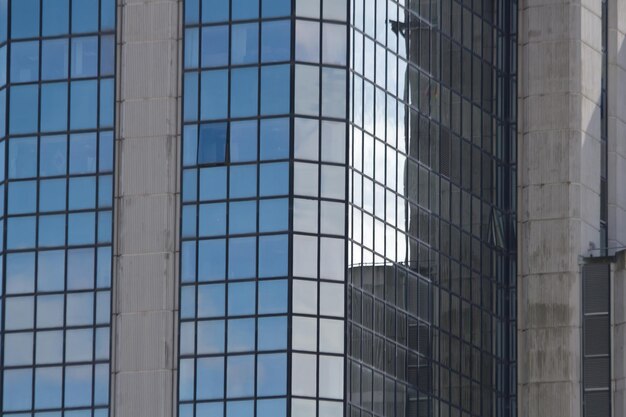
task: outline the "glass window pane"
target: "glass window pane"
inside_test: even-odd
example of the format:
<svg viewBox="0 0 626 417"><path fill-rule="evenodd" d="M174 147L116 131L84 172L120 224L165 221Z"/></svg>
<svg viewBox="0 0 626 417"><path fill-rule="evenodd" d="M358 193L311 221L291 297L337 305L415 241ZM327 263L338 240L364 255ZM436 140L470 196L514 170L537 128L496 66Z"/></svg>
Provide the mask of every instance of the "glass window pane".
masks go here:
<svg viewBox="0 0 626 417"><path fill-rule="evenodd" d="M18 366L31 365L33 360L33 333L9 333L4 336L4 366Z"/></svg>
<svg viewBox="0 0 626 417"><path fill-rule="evenodd" d="M226 234L226 203L219 203L217 204L204 204L199 206L198 218L199 224L198 235L201 237L218 236Z"/></svg>
<svg viewBox="0 0 626 417"><path fill-rule="evenodd" d="M95 243L95 213L74 213L68 215L68 245L83 245Z"/></svg>
<svg viewBox="0 0 626 417"><path fill-rule="evenodd" d="M293 300L292 304L294 313L316 315L318 314L317 295L317 283L312 281L294 280L293 285Z"/></svg>
<svg viewBox="0 0 626 417"><path fill-rule="evenodd" d="M85 134L75 134L70 136L70 174L96 173L97 151L96 135L93 133L87 133Z"/></svg>
<svg viewBox="0 0 626 417"><path fill-rule="evenodd" d="M70 127L72 130L77 129L87 129L96 127L97 115L97 100L98 96L97 91L98 83L94 80L92 81L79 81L71 82L71 98L70 121Z"/></svg>
<svg viewBox="0 0 626 417"><path fill-rule="evenodd" d="M93 340L93 329L78 329L76 330L66 330L65 355L65 360L68 362L84 362L92 360Z"/></svg>
<svg viewBox="0 0 626 417"><path fill-rule="evenodd" d="M344 329L345 325L344 321L340 320L320 319L319 327L320 325L320 351L325 352L341 354L344 352Z"/></svg>
<svg viewBox="0 0 626 417"><path fill-rule="evenodd" d="M294 222L294 230L297 231L311 233L318 233L318 200L298 199L294 199L294 206L293 210Z"/></svg>
<svg viewBox="0 0 626 417"><path fill-rule="evenodd" d="M345 167L338 166L322 165L322 180L321 193L322 197L343 200L345 199L346 190L345 183Z"/></svg>
<svg viewBox="0 0 626 417"><path fill-rule="evenodd" d="M243 202L231 202L229 208L229 234L243 234L256 232L256 226L257 208L256 201L245 201Z"/></svg>
<svg viewBox="0 0 626 417"><path fill-rule="evenodd" d="M37 146L37 142L36 138L14 138L9 141L9 178L21 178L36 177Z"/></svg>
<svg viewBox="0 0 626 417"><path fill-rule="evenodd" d="M62 382L62 367L54 367L52 368L37 368L35 374L35 407L40 409L53 408L57 408L61 406Z"/></svg>
<svg viewBox="0 0 626 417"><path fill-rule="evenodd" d="M258 350L262 351L265 350L283 350L287 348L287 321L286 317L270 317L266 318L258 318ZM260 287L260 293L262 290Z"/></svg>
<svg viewBox="0 0 626 417"><path fill-rule="evenodd" d="M320 278L342 281L344 280L345 262L345 239L322 238L320 240L320 259L324 260L320 264Z"/></svg>
<svg viewBox="0 0 626 417"><path fill-rule="evenodd" d="M65 254L63 250L56 251L44 251L38 252L38 284L38 291L56 291L63 290L64 286L65 264Z"/></svg>
<svg viewBox="0 0 626 417"><path fill-rule="evenodd" d="M217 358L202 358L197 360L197 382L196 393L197 399L213 399L222 398L224 393L224 358L219 357Z"/></svg>
<svg viewBox="0 0 626 417"><path fill-rule="evenodd" d="M263 22L262 27L262 62L268 62L289 61L291 52L290 35L291 23L287 20L277 21Z"/></svg>
<svg viewBox="0 0 626 417"><path fill-rule="evenodd" d="M48 328L61 327L63 326L64 306L64 299L63 295L51 295L47 296L37 296L37 328Z"/></svg>
<svg viewBox="0 0 626 417"><path fill-rule="evenodd" d="M67 136L42 136L41 138L40 145L42 154L46 155L46 158L40 158L40 176L65 175L67 168Z"/></svg>
<svg viewBox="0 0 626 417"><path fill-rule="evenodd" d="M231 71L232 77L231 85L230 108L231 117L247 117L256 115L258 110L258 69L254 67L252 68L246 68L234 69Z"/></svg>
<svg viewBox="0 0 626 417"><path fill-rule="evenodd" d="M286 417L286 399L272 399L270 400L257 400L257 417Z"/></svg>
<svg viewBox="0 0 626 417"><path fill-rule="evenodd" d="M343 397L344 386L343 381L344 369L343 358L339 357L321 355L319 358L319 395L322 397L336 399L342 399Z"/></svg>
<svg viewBox="0 0 626 417"><path fill-rule="evenodd" d="M230 166L230 198L237 198L256 197L256 185L257 165L245 165L241 166Z"/></svg>
<svg viewBox="0 0 626 417"><path fill-rule="evenodd" d="M33 215L28 217L20 217L8 219L8 228L7 249L23 249L35 247L36 233L36 219Z"/></svg>
<svg viewBox="0 0 626 417"><path fill-rule="evenodd" d="M320 315L343 317L344 315L344 287L342 284L320 283Z"/></svg>
<svg viewBox="0 0 626 417"><path fill-rule="evenodd" d="M225 289L223 284L214 284L212 285L202 285L198 287L198 317L217 317L224 316L225 310Z"/></svg>
<svg viewBox="0 0 626 417"><path fill-rule="evenodd" d="M294 194L299 195L317 197L318 195L318 164L302 163L294 163Z"/></svg>
<svg viewBox="0 0 626 417"><path fill-rule="evenodd" d="M188 359L186 360L180 360L179 379L179 400L184 401L192 400L194 397L194 373L195 375L194 360L192 359Z"/></svg>
<svg viewBox="0 0 626 417"><path fill-rule="evenodd" d="M39 8L40 0L11 0L11 37L14 39L23 38L38 37L39 33Z"/></svg>
<svg viewBox="0 0 626 417"><path fill-rule="evenodd" d="M232 122L230 128L230 141L229 145L230 151L230 162L242 162L255 161L257 158L257 121L243 121L241 122Z"/></svg>
<svg viewBox="0 0 626 417"><path fill-rule="evenodd" d="M291 0L276 0L272 1L262 1L262 14L264 18L271 17L289 16L291 12Z"/></svg>
<svg viewBox="0 0 626 417"><path fill-rule="evenodd" d="M115 68L115 37L111 35L107 36L101 36L100 41L101 42L100 49L100 75L113 75Z"/></svg>
<svg viewBox="0 0 626 417"><path fill-rule="evenodd" d="M340 25L327 23L323 23L323 38L322 61L325 64L340 65L345 66L347 57L347 33L345 25Z"/></svg>
<svg viewBox="0 0 626 417"><path fill-rule="evenodd" d="M241 319L237 320L228 320L228 352L238 352L255 351L255 336L256 332L255 325L255 319Z"/></svg>
<svg viewBox="0 0 626 417"><path fill-rule="evenodd" d="M306 17L319 19L320 13L320 0L296 0L296 15Z"/></svg>
<svg viewBox="0 0 626 417"><path fill-rule="evenodd" d="M291 80L290 68L288 65L262 66L261 79L261 115L276 115L289 113L290 107L290 78Z"/></svg>
<svg viewBox="0 0 626 417"><path fill-rule="evenodd" d="M67 255L67 288L70 290L77 290L94 288L94 271L95 269L94 248L84 248L82 249L78 249L68 250Z"/></svg>
<svg viewBox="0 0 626 417"><path fill-rule="evenodd" d="M287 365L287 361L286 354L270 354L266 355L258 355L257 364L257 396L279 396L286 395Z"/></svg>
<svg viewBox="0 0 626 417"><path fill-rule="evenodd" d="M12 253L6 255L6 291L9 294L24 293L30 293L34 291L35 265L35 256L34 252L27 252L25 253Z"/></svg>
<svg viewBox="0 0 626 417"><path fill-rule="evenodd" d="M212 321L202 321L197 323L197 354L208 354L223 353L225 346L225 326L223 320L216 320Z"/></svg>
<svg viewBox="0 0 626 417"><path fill-rule="evenodd" d="M94 36L90 37L80 37L72 38L71 43L71 76L76 78L89 77L93 77L98 75L98 37Z"/></svg>
<svg viewBox="0 0 626 417"><path fill-rule="evenodd" d="M246 355L244 356L232 356L228 357L227 370L227 398L249 397L254 395L254 355Z"/></svg>
<svg viewBox="0 0 626 417"><path fill-rule="evenodd" d="M198 281L207 281L222 280L225 278L226 256L226 245L223 239L211 240L200 241L198 245Z"/></svg>
<svg viewBox="0 0 626 417"><path fill-rule="evenodd" d="M271 281L265 281L259 282L258 310L258 314L274 314L285 313L287 312L288 298L288 288L286 280L273 280Z"/></svg>
<svg viewBox="0 0 626 417"><path fill-rule="evenodd" d="M203 67L228 66L229 37L228 26L213 26L202 28L202 41L201 64ZM195 59L196 64L197 66L197 57ZM184 41L187 45L187 40Z"/></svg>
<svg viewBox="0 0 626 417"><path fill-rule="evenodd" d="M27 42L15 42L11 43L11 82L28 82L37 80L39 72L39 42L35 41L31 41Z"/></svg>
<svg viewBox="0 0 626 417"><path fill-rule="evenodd" d="M286 276L288 268L288 239L287 235L280 235L276 236L261 236L259 239L259 272L258 274L260 278Z"/></svg>
<svg viewBox="0 0 626 417"><path fill-rule="evenodd" d="M345 204L326 201L321 201L321 208L320 229L322 234L345 235L345 219L346 215L345 210Z"/></svg>
<svg viewBox="0 0 626 417"><path fill-rule="evenodd" d="M320 58L320 23L301 20L296 20L296 60L299 61L315 63L319 62Z"/></svg>
<svg viewBox="0 0 626 417"><path fill-rule="evenodd" d="M224 70L206 71L201 73L201 119L205 120L218 119L222 119L227 117L228 89L228 72Z"/></svg>
<svg viewBox="0 0 626 417"><path fill-rule="evenodd" d="M319 114L319 68L317 67L306 65L296 65L295 82L295 109L296 113L315 116ZM343 99L345 102L345 97Z"/></svg>
<svg viewBox="0 0 626 417"><path fill-rule="evenodd" d="M44 364L61 363L63 359L63 331L46 331L44 332L38 332L36 336L36 364Z"/></svg>
<svg viewBox="0 0 626 417"><path fill-rule="evenodd" d="M229 7L230 3L229 0L202 0L202 22L216 22L227 21L229 18Z"/></svg>
<svg viewBox="0 0 626 417"><path fill-rule="evenodd" d="M294 135L294 157L297 159L302 159L315 161L319 161L319 120L299 118L295 118Z"/></svg>
<svg viewBox="0 0 626 417"><path fill-rule="evenodd" d="M64 213L59 215L43 216L39 217L39 247L46 247L63 246L65 243L65 217Z"/></svg>
<svg viewBox="0 0 626 417"><path fill-rule="evenodd" d="M322 97L322 115L328 117L345 118L346 112L346 88L347 82L345 69L323 68L322 73L322 84L323 88Z"/></svg>
<svg viewBox="0 0 626 417"><path fill-rule="evenodd" d="M41 88L41 131L46 132L67 130L67 102L68 98L67 89L67 83L52 83L48 84L43 84Z"/></svg>
<svg viewBox="0 0 626 417"><path fill-rule="evenodd" d="M229 239L229 270L228 274L230 279L253 278L256 274L256 240L255 236L250 238Z"/></svg>
<svg viewBox="0 0 626 417"><path fill-rule="evenodd" d="M314 417L317 415L316 400L294 399L292 401L292 415L300 417Z"/></svg>
<svg viewBox="0 0 626 417"><path fill-rule="evenodd" d="M289 119L288 118L261 120L260 139L260 150L261 160L268 160L285 159L289 158L289 153L290 149L289 142Z"/></svg>
<svg viewBox="0 0 626 417"><path fill-rule="evenodd" d="M78 293L67 295L66 318L66 325L69 326L92 325L94 321L92 311L93 313L94 298L92 293Z"/></svg>
<svg viewBox="0 0 626 417"><path fill-rule="evenodd" d="M311 397L316 397L316 379L317 372L316 367L316 356L308 354L292 353L292 394Z"/></svg>
<svg viewBox="0 0 626 417"><path fill-rule="evenodd" d="M322 121L322 160L326 162L332 162L344 164L346 163L345 152L346 154L346 128L345 123L340 122Z"/></svg>
<svg viewBox="0 0 626 417"><path fill-rule="evenodd" d="M259 232L269 232L282 231L288 229L288 218L289 220L288 212L289 208L287 199L273 199L269 200L260 200L259 219Z"/></svg>
<svg viewBox="0 0 626 417"><path fill-rule="evenodd" d="M198 119L198 74L194 72L192 73L185 73L184 76L184 121L192 121Z"/></svg>
<svg viewBox="0 0 626 417"><path fill-rule="evenodd" d="M42 41L42 73L41 75L43 80L49 80L67 78L68 74L69 50L67 39L52 39Z"/></svg>
<svg viewBox="0 0 626 417"><path fill-rule="evenodd" d="M232 0L232 14L234 20L247 19L251 19L258 18L259 8L259 0Z"/></svg>
<svg viewBox="0 0 626 417"><path fill-rule="evenodd" d="M13 297L5 299L5 330L12 330L29 329L33 328L34 314L34 301L33 297Z"/></svg>
<svg viewBox="0 0 626 417"><path fill-rule="evenodd" d="M347 8L348 8L346 0L323 0L323 15L324 19L346 21L347 17Z"/></svg>
<svg viewBox="0 0 626 417"><path fill-rule="evenodd" d="M289 191L289 163L272 163L270 164L261 164L260 171L260 195L263 196L286 195Z"/></svg>
<svg viewBox="0 0 626 417"><path fill-rule="evenodd" d="M308 317L294 316L292 319L292 343L293 349L298 350L310 351L314 352L317 351L317 318Z"/></svg>
<svg viewBox="0 0 626 417"><path fill-rule="evenodd" d="M65 34L69 32L69 0L43 0L42 15L42 36L51 36Z"/></svg>
<svg viewBox="0 0 626 417"><path fill-rule="evenodd" d="M195 68L199 67L198 66L200 52L199 54L199 28L190 28L185 30L184 63L184 69Z"/></svg>
<svg viewBox="0 0 626 417"><path fill-rule="evenodd" d="M10 133L17 134L37 132L38 106L38 85L26 85L24 86L14 86L11 88L10 101L10 115L9 119Z"/></svg>
<svg viewBox="0 0 626 417"><path fill-rule="evenodd" d="M72 32L75 33L94 32L98 31L98 12L99 14L98 0L81 0L72 2Z"/></svg>
<svg viewBox="0 0 626 417"><path fill-rule="evenodd" d="M92 367L90 366L69 366L65 368L65 381L64 402L65 406L72 407L87 406L91 403L92 383Z"/></svg>
<svg viewBox="0 0 626 417"><path fill-rule="evenodd" d="M8 186L9 190L8 197L8 214L17 214L30 213L36 211L36 181L21 181L19 182L11 182Z"/></svg>
<svg viewBox="0 0 626 417"><path fill-rule="evenodd" d="M8 411L26 410L31 408L32 400L32 369L20 369L16 370L4 370L3 391L3 396L4 400L3 405L3 410Z"/></svg>
<svg viewBox="0 0 626 417"><path fill-rule="evenodd" d="M200 130L198 154L198 164L208 164L221 163L225 162L226 155L227 123L212 123L210 124L204 124L200 126Z"/></svg>
<svg viewBox="0 0 626 417"><path fill-rule="evenodd" d="M251 23L247 24L238 24L232 25L232 38L231 61L231 65L249 64L258 62L259 28L258 23Z"/></svg>
<svg viewBox="0 0 626 417"><path fill-rule="evenodd" d="M214 168L206 168L200 170L200 200L218 200L226 198L226 167L216 167Z"/></svg>
<svg viewBox="0 0 626 417"><path fill-rule="evenodd" d="M243 315L251 315L255 313L256 285L254 282L247 282L245 283L239 283L229 284L228 298L228 314L232 316Z"/></svg>

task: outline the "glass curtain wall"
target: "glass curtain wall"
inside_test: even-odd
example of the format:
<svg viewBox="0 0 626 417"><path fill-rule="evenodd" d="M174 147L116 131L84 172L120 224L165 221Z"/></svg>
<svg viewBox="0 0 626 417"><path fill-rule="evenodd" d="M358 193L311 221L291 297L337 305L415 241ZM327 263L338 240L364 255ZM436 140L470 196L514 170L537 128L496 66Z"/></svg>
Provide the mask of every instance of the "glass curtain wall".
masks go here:
<svg viewBox="0 0 626 417"><path fill-rule="evenodd" d="M38 417L104 417L108 415L109 391L111 276L115 38L115 4L113 0L0 0L0 185L2 203L0 208L2 283L2 315L1 408L3 416Z"/></svg>
<svg viewBox="0 0 626 417"><path fill-rule="evenodd" d="M348 399L350 417L511 416L515 414L515 214L515 45L516 3L508 1L404 0L352 0L351 19L351 129L349 303L349 376Z"/></svg>

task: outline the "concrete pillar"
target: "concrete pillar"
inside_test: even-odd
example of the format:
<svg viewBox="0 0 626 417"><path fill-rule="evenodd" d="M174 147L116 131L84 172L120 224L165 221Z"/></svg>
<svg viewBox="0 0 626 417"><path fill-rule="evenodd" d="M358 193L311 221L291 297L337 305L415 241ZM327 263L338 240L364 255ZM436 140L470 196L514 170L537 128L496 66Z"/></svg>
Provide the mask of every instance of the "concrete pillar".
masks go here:
<svg viewBox="0 0 626 417"><path fill-rule="evenodd" d="M182 0L120 0L118 6L116 166L115 208L116 222L115 261L113 314L114 320L112 358L112 417L160 417L173 416L176 407L178 302L178 242L180 118L181 19Z"/></svg>
<svg viewBox="0 0 626 417"><path fill-rule="evenodd" d="M612 289L611 293L613 298L612 303L611 325L613 346L612 351L612 386L613 416L622 416L626 415L626 305L623 301L626 296L626 251L620 251L616 257L616 262L613 266L612 271Z"/></svg>
<svg viewBox="0 0 626 417"><path fill-rule="evenodd" d="M581 417L581 282L579 256L586 255L590 242L599 248L600 192L600 155L601 33L601 2L597 0L522 0L520 4L519 51L519 131L518 250L519 254L518 287L518 393L519 415L525 417Z"/></svg>
<svg viewBox="0 0 626 417"><path fill-rule="evenodd" d="M626 20L626 0L613 0L608 2L609 9L608 18L608 25L609 29L608 38L608 144L608 229L609 247L621 247L626 246L626 189L622 181L626 176Z"/></svg>

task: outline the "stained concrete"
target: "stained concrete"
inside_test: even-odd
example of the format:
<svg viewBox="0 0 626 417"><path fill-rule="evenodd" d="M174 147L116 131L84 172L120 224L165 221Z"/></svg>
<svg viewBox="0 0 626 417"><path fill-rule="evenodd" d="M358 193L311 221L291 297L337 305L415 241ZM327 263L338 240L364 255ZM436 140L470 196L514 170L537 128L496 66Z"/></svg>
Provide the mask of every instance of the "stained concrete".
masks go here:
<svg viewBox="0 0 626 417"><path fill-rule="evenodd" d="M116 156L114 286L111 415L115 417L167 417L176 415L177 345L177 293L178 227L180 123L180 86L182 13L182 0L123 0L118 2L118 44Z"/></svg>

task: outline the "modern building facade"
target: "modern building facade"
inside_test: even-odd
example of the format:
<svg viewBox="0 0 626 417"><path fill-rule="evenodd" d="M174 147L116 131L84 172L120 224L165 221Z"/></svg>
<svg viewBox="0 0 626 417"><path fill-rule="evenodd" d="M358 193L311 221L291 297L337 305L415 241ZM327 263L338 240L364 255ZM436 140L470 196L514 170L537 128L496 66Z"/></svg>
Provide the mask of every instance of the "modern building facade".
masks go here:
<svg viewBox="0 0 626 417"><path fill-rule="evenodd" d="M537 417L541 416L616 417L626 414L624 345L626 257L625 129L626 117L626 0L0 0L0 260L2 267L0 330L0 415L10 417Z"/></svg>

